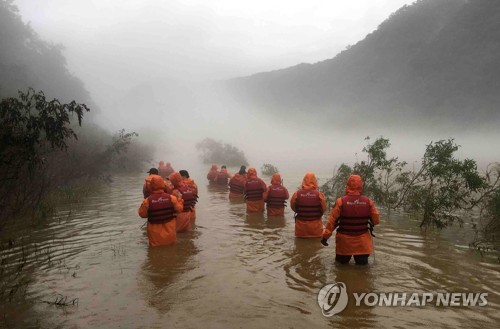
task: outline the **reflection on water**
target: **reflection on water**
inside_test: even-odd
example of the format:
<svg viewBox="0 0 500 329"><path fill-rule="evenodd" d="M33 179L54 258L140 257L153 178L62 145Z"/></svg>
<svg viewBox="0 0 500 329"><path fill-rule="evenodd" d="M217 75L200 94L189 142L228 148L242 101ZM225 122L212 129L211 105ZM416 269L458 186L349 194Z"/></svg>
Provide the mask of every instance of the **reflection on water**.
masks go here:
<svg viewBox="0 0 500 329"><path fill-rule="evenodd" d="M214 328L237 327L328 327L370 328L471 327L496 328L500 320L500 265L482 259L469 250L456 246L466 244L460 236L448 233L421 232L416 224L401 214L383 215L375 240L376 258L370 257L370 266L336 265L333 239L329 247L323 247L317 239L299 239L294 237L293 213L287 208L284 216L268 217L266 213L246 214L245 202L228 200L227 187L209 186L203 187L204 173L192 173L200 188L196 224L191 231L179 234L176 246L148 248L147 238L137 213L141 200L142 176L121 177L79 206L69 205L54 219L30 231L21 225L2 232L1 268L3 293L0 305L0 328L40 327L46 328L127 327L163 328L168 327L205 327ZM379 307L355 306L352 298L343 312L331 318L324 318L317 303L317 292L325 285L334 282L344 282L349 292L488 292L489 305L485 307ZM42 302L52 300L59 295L78 299L78 306L59 307ZM29 281L22 296L14 291L13 302L8 302L10 292L21 279ZM302 178L284 177L291 192ZM7 244L11 237L17 238L14 245Z"/></svg>
<svg viewBox="0 0 500 329"><path fill-rule="evenodd" d="M175 245L155 248L148 248L146 258L142 267L138 280L138 284L142 297L150 306L156 309L164 315L176 301L170 297L181 294L183 286L175 283L183 282L182 277L184 273L188 272L197 266L192 257L198 252L192 239L196 237L193 231L179 234L178 241Z"/></svg>

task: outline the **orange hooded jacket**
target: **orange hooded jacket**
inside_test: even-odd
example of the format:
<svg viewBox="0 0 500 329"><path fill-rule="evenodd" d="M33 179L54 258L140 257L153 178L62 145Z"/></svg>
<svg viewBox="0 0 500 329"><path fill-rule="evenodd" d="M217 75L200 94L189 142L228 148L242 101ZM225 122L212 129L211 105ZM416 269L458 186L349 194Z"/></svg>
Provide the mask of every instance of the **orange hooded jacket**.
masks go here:
<svg viewBox="0 0 500 329"><path fill-rule="evenodd" d="M169 162L167 162L165 168L165 173L166 177L170 176L171 174L175 172L175 171L171 165L171 163Z"/></svg>
<svg viewBox="0 0 500 329"><path fill-rule="evenodd" d="M147 233L150 247L174 244L176 241L176 218L165 223L154 224L147 222ZM159 175L153 175L151 182L152 194L160 193L164 193L164 181ZM138 211L139 216L142 218L148 218L149 201L147 197L143 201ZM176 213L182 212L183 208L183 202L174 196L170 196Z"/></svg>
<svg viewBox="0 0 500 329"><path fill-rule="evenodd" d="M373 253L372 238L368 231L360 235L350 235L337 232L336 235L336 254L341 255L356 255L371 254ZM338 198L336 201L334 206L331 211L323 233L323 238L328 239L331 237L332 233L336 226L336 223L341 214L342 208L342 198ZM346 195L361 195L362 189L362 180L360 176L356 175L351 175L348 180L346 186ZM372 200L369 200L369 204L371 208L371 219L374 225L378 225L380 221L380 216Z"/></svg>
<svg viewBox="0 0 500 329"><path fill-rule="evenodd" d="M152 192L151 185L151 181L154 175L155 176L159 176L155 174L151 174L145 178L145 181L143 185L143 194L144 198L147 198L150 194L151 196L151 190Z"/></svg>
<svg viewBox="0 0 500 329"><path fill-rule="evenodd" d="M282 181L281 177L279 173L274 173L271 179L271 186L269 186L263 196L264 201L266 202L268 201L269 191L272 185L273 186L282 186L285 191L286 195L286 200L290 199L289 198L289 193L287 189L282 185ZM268 205L267 210L267 212L268 216L272 216L283 215L285 207L279 208L270 208Z"/></svg>
<svg viewBox="0 0 500 329"><path fill-rule="evenodd" d="M168 176L166 171L167 167L165 166L164 161L160 161L159 163L158 170L158 175L160 176L164 179L166 179Z"/></svg>
<svg viewBox="0 0 500 329"><path fill-rule="evenodd" d="M323 231L322 217L320 217L316 220L295 220L295 237L310 238L322 237ZM317 180L313 172L308 172L304 177L302 183L302 189L311 190L318 190L318 185ZM326 200L323 193L319 192L319 196L321 204L322 214L327 210ZM290 202L291 209L296 212L296 208L297 190L293 195Z"/></svg>
<svg viewBox="0 0 500 329"><path fill-rule="evenodd" d="M265 204L263 199L260 200L246 200L246 204L247 212L263 212ZM247 182L251 180L256 179L260 182L262 189L264 192L267 190L267 186L265 182L261 179L257 177L257 172L255 168L249 168L248 172L247 173Z"/></svg>
<svg viewBox="0 0 500 329"><path fill-rule="evenodd" d="M207 179L210 183L214 183L218 173L218 168L216 164L212 164L212 165L207 175Z"/></svg>
<svg viewBox="0 0 500 329"><path fill-rule="evenodd" d="M241 174L237 173L230 179L229 183L230 187L232 182L233 183L244 188L244 187L246 183L246 174ZM231 191L231 186L230 188L229 195L229 199L234 200L242 200L244 194L233 191Z"/></svg>
<svg viewBox="0 0 500 329"><path fill-rule="evenodd" d="M192 178L183 178L183 183L193 189L194 189L196 194L198 195L198 189L197 185ZM191 220L196 220L196 208L194 207L193 206L191 216Z"/></svg>
<svg viewBox="0 0 500 329"><path fill-rule="evenodd" d="M177 232L182 232L190 229L191 222L190 221L192 214L191 210L187 210L185 211L181 211L177 216ZM185 185L183 181L182 177L178 172L174 172L168 177L174 188L172 192L173 195L182 200L182 195L179 189Z"/></svg>

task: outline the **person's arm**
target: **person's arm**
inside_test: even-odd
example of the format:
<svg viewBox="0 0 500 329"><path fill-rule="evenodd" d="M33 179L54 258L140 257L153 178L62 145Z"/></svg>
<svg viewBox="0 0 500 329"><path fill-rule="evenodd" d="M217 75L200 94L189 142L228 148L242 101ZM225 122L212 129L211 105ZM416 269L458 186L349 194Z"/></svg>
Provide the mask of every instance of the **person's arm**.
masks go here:
<svg viewBox="0 0 500 329"><path fill-rule="evenodd" d="M288 190L283 186L283 187L285 191L286 196L286 200L288 200L290 198Z"/></svg>
<svg viewBox="0 0 500 329"><path fill-rule="evenodd" d="M267 188L263 194L263 199L266 203L267 202L269 191L269 187L268 190Z"/></svg>
<svg viewBox="0 0 500 329"><path fill-rule="evenodd" d="M323 193L321 192L320 191L319 195L321 202L322 214L324 214L327 210L327 208L326 199Z"/></svg>
<svg viewBox="0 0 500 329"><path fill-rule="evenodd" d="M339 197L336 201L334 206L331 211L323 232L323 238L328 240L331 236L336 227L337 221L340 216L342 204L342 199L340 198Z"/></svg>
<svg viewBox="0 0 500 329"><path fill-rule="evenodd" d="M171 199L175 209L176 213L181 213L183 210L184 205L183 204L183 200L179 198L178 199L175 195L171 195Z"/></svg>
<svg viewBox="0 0 500 329"><path fill-rule="evenodd" d="M265 182L261 179L260 180L260 181L263 191L266 191L267 190L267 186Z"/></svg>
<svg viewBox="0 0 500 329"><path fill-rule="evenodd" d="M138 211L139 216L142 218L146 218L148 217L148 213L149 203L148 199L144 199Z"/></svg>
<svg viewBox="0 0 500 329"><path fill-rule="evenodd" d="M292 196L291 200L290 201L290 206L293 211L296 212L296 206L295 208L296 203L297 193L296 191Z"/></svg>

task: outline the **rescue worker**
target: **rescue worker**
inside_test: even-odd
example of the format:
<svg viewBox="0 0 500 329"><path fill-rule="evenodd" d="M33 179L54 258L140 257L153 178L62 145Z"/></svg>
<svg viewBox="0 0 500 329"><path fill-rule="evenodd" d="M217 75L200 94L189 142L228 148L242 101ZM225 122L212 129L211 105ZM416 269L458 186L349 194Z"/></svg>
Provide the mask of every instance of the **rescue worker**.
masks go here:
<svg viewBox="0 0 500 329"><path fill-rule="evenodd" d="M229 174L225 165L222 165L220 172L218 172L215 180L218 186L219 185L227 186L229 182L230 178L232 178L232 175Z"/></svg>
<svg viewBox="0 0 500 329"><path fill-rule="evenodd" d="M144 199L138 211L139 217L148 219L147 226L147 233L150 247L174 244L176 241L176 220L175 215L183 211L183 202L176 197L165 192L164 191L164 181L161 176L153 175L150 185L151 187L151 195Z"/></svg>
<svg viewBox="0 0 500 329"><path fill-rule="evenodd" d="M373 249L372 238L370 232L372 225L378 225L380 221L380 216L372 200L365 196L361 195L362 189L362 178L358 175L351 175L348 179L346 186L346 191L345 196L337 199L334 206L331 211L323 235L322 244L326 246L328 245L327 241L330 237L335 229L337 229L336 238L336 261L343 264L348 263L353 255L356 264L363 265L368 264L369 255L373 253Z"/></svg>
<svg viewBox="0 0 500 329"><path fill-rule="evenodd" d="M160 176L164 179L165 179L169 176L167 175L166 174L166 164L165 166L164 161L160 161L159 163L158 170Z"/></svg>
<svg viewBox="0 0 500 329"><path fill-rule="evenodd" d="M188 186L194 189L196 195L196 199L198 199L198 189L197 184L193 181L195 180L191 179L187 170L180 170L179 173L183 179L183 183ZM196 210L195 205L193 205L192 210L191 219L194 221L196 218Z"/></svg>
<svg viewBox="0 0 500 329"><path fill-rule="evenodd" d="M191 224L190 220L192 216L192 210L196 203L198 198L197 194L195 190L184 183L182 177L178 172L173 172L169 177L170 181L174 187L173 193L172 194L183 200L183 210L177 216L177 232L181 232L189 230Z"/></svg>
<svg viewBox="0 0 500 329"><path fill-rule="evenodd" d="M151 180L154 175L158 175L158 170L155 168L150 168L150 170L146 173L149 173L149 176L147 176L143 185L143 194L144 198L147 198L150 194L151 196Z"/></svg>
<svg viewBox="0 0 500 329"><path fill-rule="evenodd" d="M246 168L245 166L241 166L239 172L234 175L229 181L229 199L232 200L243 200L244 193L246 181Z"/></svg>
<svg viewBox="0 0 500 329"><path fill-rule="evenodd" d="M292 209L295 213L295 236L303 238L315 238L322 237L323 232L322 217L327 208L325 196L318 189L318 184L314 173L309 172L305 174L302 183L302 188L294 193L291 199L290 204Z"/></svg>
<svg viewBox="0 0 500 329"><path fill-rule="evenodd" d="M281 177L279 173L274 173L271 179L271 185L267 189L263 196L263 198L267 205L267 215L270 216L284 215L284 210L286 206L286 203L289 198L289 193L287 189L282 185L282 181Z"/></svg>
<svg viewBox="0 0 500 329"><path fill-rule="evenodd" d="M267 188L266 183L261 179L257 177L257 172L255 168L249 168L247 175L247 179L245 185L245 191L246 209L248 213L253 212L264 212L264 202L263 195Z"/></svg>
<svg viewBox="0 0 500 329"><path fill-rule="evenodd" d="M170 161L169 163L168 161L166 164L165 174L167 178L168 177L173 173L175 172L175 171L171 165Z"/></svg>
<svg viewBox="0 0 500 329"><path fill-rule="evenodd" d="M217 176L218 172L218 168L216 164L212 164L212 165L207 175L207 180L208 180L210 184L215 184L215 180Z"/></svg>

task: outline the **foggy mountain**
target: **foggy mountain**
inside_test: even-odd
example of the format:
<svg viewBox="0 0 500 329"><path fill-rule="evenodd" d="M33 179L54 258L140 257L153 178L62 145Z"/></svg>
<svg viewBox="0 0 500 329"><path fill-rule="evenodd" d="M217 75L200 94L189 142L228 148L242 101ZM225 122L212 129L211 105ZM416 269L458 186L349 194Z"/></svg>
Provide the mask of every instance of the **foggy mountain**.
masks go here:
<svg viewBox="0 0 500 329"><path fill-rule="evenodd" d="M17 96L17 90L26 91L29 86L38 91L43 90L48 99L57 98L64 103L73 100L86 104L92 108L90 116L98 112L96 105L80 80L69 72L66 65L66 60L62 53L63 46L43 41L29 25L23 23L16 7L7 1L0 1L0 98Z"/></svg>
<svg viewBox="0 0 500 329"><path fill-rule="evenodd" d="M381 122L387 119L408 118L440 124L447 123L463 125L490 123L499 119L500 85L500 2L489 0L420 0L409 6L404 6L392 15L363 40L343 51L333 58L313 64L303 64L280 70L225 81L226 86L241 105L253 107L269 113L292 115L307 112L311 117L320 116L324 122L333 122L340 118L346 119L358 117Z"/></svg>

